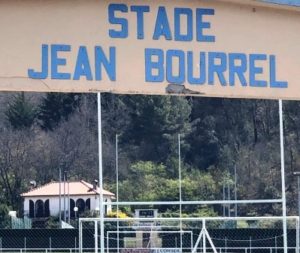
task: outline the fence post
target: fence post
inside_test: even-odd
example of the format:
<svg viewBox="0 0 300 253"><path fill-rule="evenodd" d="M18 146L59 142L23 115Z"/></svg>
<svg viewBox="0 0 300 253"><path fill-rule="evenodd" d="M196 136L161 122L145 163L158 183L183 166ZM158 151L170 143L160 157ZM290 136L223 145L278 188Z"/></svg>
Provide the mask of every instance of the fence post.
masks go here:
<svg viewBox="0 0 300 253"><path fill-rule="evenodd" d="M27 241L25 236L24 238L24 251L26 252L27 245Z"/></svg>
<svg viewBox="0 0 300 253"><path fill-rule="evenodd" d="M75 245L74 249L75 251L74 252L78 251L77 250L77 237L75 235Z"/></svg>
<svg viewBox="0 0 300 253"><path fill-rule="evenodd" d="M83 249L82 251L83 247L83 240L82 236L83 238L82 229L82 223L80 219L79 221L79 253L82 253Z"/></svg>
<svg viewBox="0 0 300 253"><path fill-rule="evenodd" d="M193 230L191 233L191 252L192 252L194 244L193 243ZM118 251L118 253L119 253L119 252Z"/></svg>
<svg viewBox="0 0 300 253"><path fill-rule="evenodd" d="M52 252L52 239L53 238L49 237L49 251Z"/></svg>
<svg viewBox="0 0 300 253"><path fill-rule="evenodd" d="M299 253L299 235L300 237L299 232L299 217L297 217L296 222L296 253Z"/></svg>
<svg viewBox="0 0 300 253"><path fill-rule="evenodd" d="M225 237L225 253L227 253L227 237Z"/></svg>
<svg viewBox="0 0 300 253"><path fill-rule="evenodd" d="M277 253L277 236L275 236L275 253Z"/></svg>
<svg viewBox="0 0 300 253"><path fill-rule="evenodd" d="M0 237L0 252L2 252L2 237Z"/></svg>
<svg viewBox="0 0 300 253"><path fill-rule="evenodd" d="M249 246L250 253L252 253L252 237L250 236L249 242L250 248Z"/></svg>
<svg viewBox="0 0 300 253"><path fill-rule="evenodd" d="M107 237L106 241L107 245L106 244L107 249L107 253L109 253L109 237L107 233ZM150 240L151 240L151 239L150 238Z"/></svg>

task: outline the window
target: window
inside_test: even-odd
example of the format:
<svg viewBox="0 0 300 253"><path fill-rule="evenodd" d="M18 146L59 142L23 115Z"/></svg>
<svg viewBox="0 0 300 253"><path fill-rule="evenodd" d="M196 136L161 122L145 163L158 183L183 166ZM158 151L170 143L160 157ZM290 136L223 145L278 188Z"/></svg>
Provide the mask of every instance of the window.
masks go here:
<svg viewBox="0 0 300 253"><path fill-rule="evenodd" d="M79 215L85 211L85 201L83 199L79 199L76 201L76 205L78 208L78 215Z"/></svg>
<svg viewBox="0 0 300 253"><path fill-rule="evenodd" d="M35 209L34 206L34 201L33 200L29 200L29 218L34 218Z"/></svg>
<svg viewBox="0 0 300 253"><path fill-rule="evenodd" d="M40 218L44 217L44 202L41 200L37 200L35 204L35 216L36 218Z"/></svg>

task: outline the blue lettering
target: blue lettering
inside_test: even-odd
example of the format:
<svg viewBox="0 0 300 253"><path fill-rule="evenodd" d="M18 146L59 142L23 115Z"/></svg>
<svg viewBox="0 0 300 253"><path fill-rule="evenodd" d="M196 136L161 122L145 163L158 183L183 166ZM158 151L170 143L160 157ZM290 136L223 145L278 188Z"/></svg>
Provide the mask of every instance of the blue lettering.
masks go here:
<svg viewBox="0 0 300 253"><path fill-rule="evenodd" d="M48 45L43 44L42 47L42 67L41 72L36 72L36 71L32 69L28 69L28 77L34 79L46 79L48 76Z"/></svg>
<svg viewBox="0 0 300 253"><path fill-rule="evenodd" d="M208 60L209 64L208 71L208 84L213 85L215 84L214 78L214 74L216 73L222 86L226 86L227 84L226 80L224 76L224 73L227 69L227 57L225 53L210 52L208 55ZM216 64L215 61L216 60L220 59L220 64Z"/></svg>
<svg viewBox="0 0 300 253"><path fill-rule="evenodd" d="M95 49L95 80L102 80L102 65L103 65L110 80L112 81L116 81L116 48L114 47L110 47L109 50L109 59L108 59L100 46L96 46Z"/></svg>
<svg viewBox="0 0 300 253"><path fill-rule="evenodd" d="M144 13L150 11L150 7L148 6L131 6L131 10L132 12L136 12L137 16L137 39L144 39Z"/></svg>
<svg viewBox="0 0 300 253"><path fill-rule="evenodd" d="M108 8L109 20L110 24L113 24L120 25L120 30L109 29L109 36L112 38L127 38L128 36L128 23L127 19L123 18L119 18L115 16L115 12L118 11L125 13L129 12L128 11L128 7L124 4L110 4Z"/></svg>
<svg viewBox="0 0 300 253"><path fill-rule="evenodd" d="M76 63L75 70L73 78L75 80L79 80L81 76L85 76L87 80L93 80L89 59L86 47L81 45L78 51L77 59Z"/></svg>
<svg viewBox="0 0 300 253"><path fill-rule="evenodd" d="M191 9L187 8L175 8L174 13L175 18L174 16L175 22L174 20L175 32L175 36L174 34L175 41L192 41L193 39L193 13ZM186 34L182 34L181 31L181 26L182 28L181 21L181 16L184 15L185 15L187 19L187 23L186 25L187 29L187 33Z"/></svg>
<svg viewBox="0 0 300 253"><path fill-rule="evenodd" d="M274 55L271 55L270 58L270 87L273 88L287 88L288 86L288 82L284 81L277 81L276 78L276 59Z"/></svg>
<svg viewBox="0 0 300 253"><path fill-rule="evenodd" d="M211 24L208 22L204 22L203 20L203 16L208 15L214 15L214 9L198 9L200 8L196 9L196 21L197 37L197 41L204 42L215 42L215 36L209 35L204 35L203 30L205 29L209 29L211 28Z"/></svg>
<svg viewBox="0 0 300 253"><path fill-rule="evenodd" d="M263 73L263 69L262 67L258 67L255 65L256 61L265 61L267 58L268 57L264 54L250 54L249 59L249 72L250 86L255 87L267 87L267 81L259 80L256 79L256 75L258 74L262 74Z"/></svg>
<svg viewBox="0 0 300 253"><path fill-rule="evenodd" d="M199 77L194 77L193 72L194 67L193 64L193 52L189 51L187 54L188 68L188 81L190 84L197 85L201 85L205 83L206 81L206 54L203 52L200 53L199 70Z"/></svg>
<svg viewBox="0 0 300 253"><path fill-rule="evenodd" d="M234 86L235 84L235 76L237 75L242 86L247 86L247 82L245 76L245 74L247 70L247 58L245 54L237 53L230 53L229 56L229 82L230 86ZM240 61L240 65L236 65L236 61Z"/></svg>
<svg viewBox="0 0 300 253"><path fill-rule="evenodd" d="M159 49L145 49L145 68L146 82L163 82L164 80L164 54L163 50ZM153 61L154 56L155 58L156 56L157 60L158 61ZM157 74L153 74L153 70L156 70Z"/></svg>
<svg viewBox="0 0 300 253"><path fill-rule="evenodd" d="M59 58L58 56L58 52L67 52L71 51L71 46L69 45L62 45L59 44L55 45L51 45L51 79L60 79L67 80L71 78L71 74L67 73L58 72L58 67L61 66L65 66L66 64L66 59L64 58Z"/></svg>
<svg viewBox="0 0 300 253"><path fill-rule="evenodd" d="M164 36L166 40L172 40L172 37L168 19L165 7L159 7L158 11L157 16L155 27L155 32L154 30L153 38L154 40L158 40L161 36Z"/></svg>
<svg viewBox="0 0 300 253"><path fill-rule="evenodd" d="M185 82L185 55L183 51L179 50L168 50L166 56L167 57L166 62L166 66L167 78L166 78L169 83L181 84ZM179 62L178 68L179 72L177 76L173 74L173 70L174 70L173 66L173 62L174 58L178 58L178 64Z"/></svg>

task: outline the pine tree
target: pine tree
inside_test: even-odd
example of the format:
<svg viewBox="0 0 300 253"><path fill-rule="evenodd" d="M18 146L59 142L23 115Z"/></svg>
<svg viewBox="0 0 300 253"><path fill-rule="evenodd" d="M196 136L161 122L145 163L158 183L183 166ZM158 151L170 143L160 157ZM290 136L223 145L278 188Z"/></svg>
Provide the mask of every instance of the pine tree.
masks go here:
<svg viewBox="0 0 300 253"><path fill-rule="evenodd" d="M59 124L63 120L68 120L69 116L73 113L80 103L80 97L78 94L48 93L43 99L39 109L38 117L39 121L39 125L40 125L42 129L51 131L55 129Z"/></svg>
<svg viewBox="0 0 300 253"><path fill-rule="evenodd" d="M27 100L23 91L22 93L15 95L11 102L8 104L8 108L5 112L6 117L9 122L14 129L19 129L30 128L33 124L35 120L36 115L36 111L34 105L32 105L28 99Z"/></svg>

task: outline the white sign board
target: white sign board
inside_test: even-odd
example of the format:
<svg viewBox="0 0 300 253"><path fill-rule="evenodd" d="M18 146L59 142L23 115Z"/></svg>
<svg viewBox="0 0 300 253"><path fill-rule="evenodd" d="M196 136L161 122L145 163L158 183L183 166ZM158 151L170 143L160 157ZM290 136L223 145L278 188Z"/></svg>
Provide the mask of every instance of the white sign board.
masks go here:
<svg viewBox="0 0 300 253"><path fill-rule="evenodd" d="M165 94L172 93L205 96L230 97L300 99L300 14L299 9L272 7L266 4L256 4L249 1L238 1L172 0L137 1L93 0L26 0L22 1L0 0L0 91L93 92L98 91L128 94Z"/></svg>

